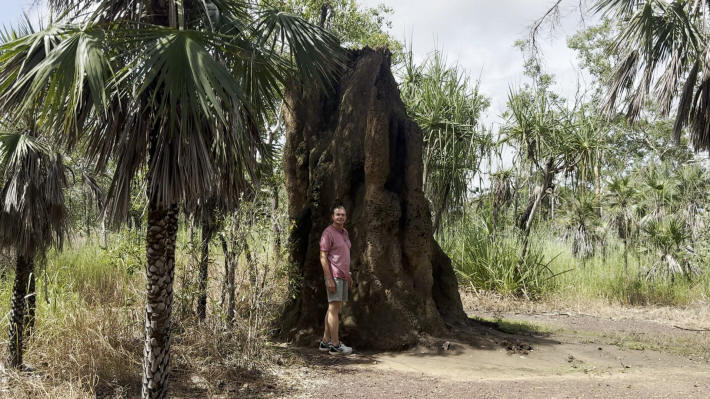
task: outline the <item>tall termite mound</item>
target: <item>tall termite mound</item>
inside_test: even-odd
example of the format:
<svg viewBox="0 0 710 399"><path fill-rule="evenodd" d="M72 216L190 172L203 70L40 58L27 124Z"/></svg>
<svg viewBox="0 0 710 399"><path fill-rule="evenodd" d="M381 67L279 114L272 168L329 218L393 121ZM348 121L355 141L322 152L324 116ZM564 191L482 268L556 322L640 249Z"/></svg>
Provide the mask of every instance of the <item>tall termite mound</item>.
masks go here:
<svg viewBox="0 0 710 399"><path fill-rule="evenodd" d="M296 85L287 91L284 109L286 128L284 165L290 217L292 221L290 256L292 264L291 296L281 320L281 333L301 344L311 343L322 334L323 320L327 304L323 273L319 260L319 240L323 229L331 223L330 214L334 204L344 204L348 214L346 225L352 242L351 263L354 285L342 313L341 334L344 341L359 348L388 349L404 348L415 344L422 333L437 334L445 332L446 328L466 321L458 291L457 281L449 259L433 238L429 205L422 188L422 131L408 116L390 67L391 56L388 51L367 49L350 52L348 66L329 94Z"/></svg>

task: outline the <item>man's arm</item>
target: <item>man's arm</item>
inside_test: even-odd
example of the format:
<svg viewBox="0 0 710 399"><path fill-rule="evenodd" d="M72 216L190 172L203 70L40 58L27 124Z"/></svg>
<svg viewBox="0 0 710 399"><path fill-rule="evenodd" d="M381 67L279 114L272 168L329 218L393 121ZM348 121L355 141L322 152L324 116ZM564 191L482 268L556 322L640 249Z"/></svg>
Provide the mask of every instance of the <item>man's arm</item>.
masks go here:
<svg viewBox="0 0 710 399"><path fill-rule="evenodd" d="M329 264L327 257L327 252L324 251L320 251L320 259L324 274L326 281L328 291L332 293L336 291L335 283L331 274Z"/></svg>

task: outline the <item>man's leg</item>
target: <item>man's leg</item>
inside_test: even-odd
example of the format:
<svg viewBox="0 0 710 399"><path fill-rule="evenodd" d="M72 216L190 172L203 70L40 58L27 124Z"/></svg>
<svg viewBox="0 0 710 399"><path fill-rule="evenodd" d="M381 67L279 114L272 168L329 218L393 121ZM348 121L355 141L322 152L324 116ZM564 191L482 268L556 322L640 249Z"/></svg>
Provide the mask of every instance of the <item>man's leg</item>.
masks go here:
<svg viewBox="0 0 710 399"><path fill-rule="evenodd" d="M329 307L325 314L324 319L324 334L322 340L325 343L330 342L331 338L331 335L328 323L328 317L330 305L329 303Z"/></svg>
<svg viewBox="0 0 710 399"><path fill-rule="evenodd" d="M340 344L339 337L339 315L341 303L340 301L333 301L329 303L328 311L326 315L326 328L329 333L330 337L330 341L332 345L337 346Z"/></svg>

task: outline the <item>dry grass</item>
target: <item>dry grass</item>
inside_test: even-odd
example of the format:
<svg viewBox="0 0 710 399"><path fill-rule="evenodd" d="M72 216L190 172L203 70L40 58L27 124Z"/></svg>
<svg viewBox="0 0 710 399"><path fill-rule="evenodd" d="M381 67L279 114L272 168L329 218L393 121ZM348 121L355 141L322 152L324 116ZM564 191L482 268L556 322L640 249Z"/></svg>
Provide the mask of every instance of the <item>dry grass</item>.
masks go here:
<svg viewBox="0 0 710 399"><path fill-rule="evenodd" d="M0 383L0 397L17 398L81 398L98 397L115 398L134 397L140 393L144 306L144 277L141 269L126 262L126 248L120 253L104 251L91 243L66 250L61 254L49 254L46 273L38 273L37 322L34 335L26 342L25 363L35 369L31 372L3 371ZM172 391L175 397L209 397L232 396L243 391L249 396L261 396L253 391L255 385L274 390L277 384L267 382L274 377L268 372L272 365L291 361L268 344L269 324L284 291L278 287L284 283L271 272L262 289L253 290L248 284L240 286L238 316L231 328L227 327L219 303L222 276L220 264L213 264L210 270L211 279L208 308L211 312L205 322L199 323L192 312L173 312ZM178 254L175 294L190 287L181 287L182 276L196 273L196 267L189 264L189 256ZM12 275L0 283L1 312L7 314L12 284ZM0 322L0 331L7 331L7 317ZM1 350L6 350L6 339L0 342ZM245 270L239 270L238 279L246 275ZM255 294L261 301L251 300Z"/></svg>

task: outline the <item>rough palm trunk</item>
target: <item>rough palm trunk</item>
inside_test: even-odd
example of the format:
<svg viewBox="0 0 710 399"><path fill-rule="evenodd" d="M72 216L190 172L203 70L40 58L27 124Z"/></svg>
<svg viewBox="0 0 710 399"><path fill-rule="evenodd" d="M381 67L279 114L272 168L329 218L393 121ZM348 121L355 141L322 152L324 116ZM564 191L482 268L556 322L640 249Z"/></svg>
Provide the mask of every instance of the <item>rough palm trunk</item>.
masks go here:
<svg viewBox="0 0 710 399"><path fill-rule="evenodd" d="M108 246L107 245L107 239L108 233L106 225L107 213L107 209L104 209L102 213L101 220L102 245L102 246L105 250Z"/></svg>
<svg viewBox="0 0 710 399"><path fill-rule="evenodd" d="M223 275L224 277L222 283L221 291L220 308L225 309L227 294L228 281L230 258L230 254L229 247L225 238L222 234L219 237L222 249L224 256L224 271Z"/></svg>
<svg viewBox="0 0 710 399"><path fill-rule="evenodd" d="M36 276L34 270L34 262L30 260L31 265L30 266L31 273L29 278L28 291L26 298L27 311L26 318L26 327L27 337L31 336L34 329L35 322L36 306Z"/></svg>
<svg viewBox="0 0 710 399"><path fill-rule="evenodd" d="M147 245L147 289L143 369L142 398L147 399L166 398L168 393L168 381L171 337L170 332L171 322L170 320L173 302L173 286L176 236L178 224L178 208L176 204L163 208L158 206L152 199L149 204L146 239Z"/></svg>
<svg viewBox="0 0 710 399"><path fill-rule="evenodd" d="M90 218L90 205L89 201L90 201L85 185L82 185L82 195L84 203L84 219L87 239L89 239L91 235Z"/></svg>
<svg viewBox="0 0 710 399"><path fill-rule="evenodd" d="M206 317L207 289L209 258L209 242L211 241L213 230L210 222L203 222L202 227L200 268L199 285L199 296L197 306L197 313L199 320L204 320Z"/></svg>
<svg viewBox="0 0 710 399"><path fill-rule="evenodd" d="M23 339L26 305L26 297L29 279L32 272L33 263L31 262L30 257L18 254L16 262L16 269L9 318L9 351L7 361L7 366L17 368L22 365L23 349Z"/></svg>
<svg viewBox="0 0 710 399"><path fill-rule="evenodd" d="M280 324L281 334L301 344L311 344L320 336L327 304L318 244L322 230L329 224L332 205L343 203L348 213L347 227L352 242L351 259L354 286L343 310L341 332L345 341L360 348L399 349L415 344L422 333L441 333L449 326L467 324L458 292L456 278L449 260L434 240L429 206L422 187L422 132L408 117L390 68L390 54L384 50L366 49L350 53L349 66L329 95L302 87L292 87L287 91L285 108L286 140L284 159L289 215L294 224L290 237L290 254L293 267L290 282L292 301L287 304Z"/></svg>
<svg viewBox="0 0 710 399"><path fill-rule="evenodd" d="M272 216L272 229L274 236L273 251L277 262L280 255L281 249L281 227L278 221L279 202L278 193L278 187L276 183L272 181L271 185L272 201L272 210L271 208Z"/></svg>
<svg viewBox="0 0 710 399"><path fill-rule="evenodd" d="M230 260L228 265L227 282L228 288L228 292L227 317L228 325L231 326L235 318L235 305L236 299L235 276L237 258L234 252L229 258Z"/></svg>

